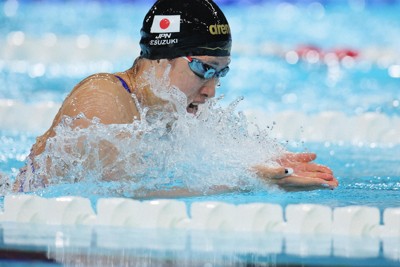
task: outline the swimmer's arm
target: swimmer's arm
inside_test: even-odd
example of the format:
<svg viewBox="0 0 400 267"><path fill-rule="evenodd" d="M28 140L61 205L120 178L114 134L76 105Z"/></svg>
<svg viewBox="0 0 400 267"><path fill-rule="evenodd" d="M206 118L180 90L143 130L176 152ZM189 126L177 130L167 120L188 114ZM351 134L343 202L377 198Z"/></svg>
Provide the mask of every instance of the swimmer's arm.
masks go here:
<svg viewBox="0 0 400 267"><path fill-rule="evenodd" d="M251 169L261 180L271 185L276 185L280 188L286 191L306 191L320 189L333 189L338 186L338 182L330 169L325 166L319 165L311 162L317 157L314 153L288 153L277 161L281 166L279 167L269 167L262 165L253 166ZM191 197L207 195L215 195L236 192L243 192L244 190L239 187L232 187L220 185L212 188L206 192L195 191L184 188L179 188L177 187L166 190L154 190L150 191L143 189L137 191L137 196L134 198L141 199L168 198L181 197Z"/></svg>
<svg viewBox="0 0 400 267"><path fill-rule="evenodd" d="M253 167L256 174L264 181L269 184L276 185L282 189L288 191L305 191L319 189L333 189L338 186L338 182L333 173L328 167L311 162L317 157L314 153L289 153L276 161L283 167L275 169L268 168L260 165ZM289 173L283 173L283 169L292 169Z"/></svg>

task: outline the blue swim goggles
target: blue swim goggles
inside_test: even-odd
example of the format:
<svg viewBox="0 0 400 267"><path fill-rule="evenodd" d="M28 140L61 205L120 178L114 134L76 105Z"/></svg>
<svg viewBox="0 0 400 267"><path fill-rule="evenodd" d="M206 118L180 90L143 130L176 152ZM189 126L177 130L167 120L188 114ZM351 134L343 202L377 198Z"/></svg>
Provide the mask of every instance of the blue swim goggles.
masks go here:
<svg viewBox="0 0 400 267"><path fill-rule="evenodd" d="M195 58L191 58L190 56L185 56L187 57L183 57L188 61L188 64L193 73L197 75L199 77L203 79L211 79L215 77L218 78L223 77L227 74L229 70L229 66L227 66L219 71L218 71L213 67Z"/></svg>

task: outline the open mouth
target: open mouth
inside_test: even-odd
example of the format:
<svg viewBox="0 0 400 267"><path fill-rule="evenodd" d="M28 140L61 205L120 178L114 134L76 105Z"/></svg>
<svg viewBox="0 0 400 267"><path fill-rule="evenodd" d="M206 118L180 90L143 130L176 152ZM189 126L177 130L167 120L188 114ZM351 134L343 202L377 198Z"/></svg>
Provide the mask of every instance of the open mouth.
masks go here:
<svg viewBox="0 0 400 267"><path fill-rule="evenodd" d="M196 103L190 103L187 107L187 112L192 114L196 114L198 110L198 105L200 104Z"/></svg>

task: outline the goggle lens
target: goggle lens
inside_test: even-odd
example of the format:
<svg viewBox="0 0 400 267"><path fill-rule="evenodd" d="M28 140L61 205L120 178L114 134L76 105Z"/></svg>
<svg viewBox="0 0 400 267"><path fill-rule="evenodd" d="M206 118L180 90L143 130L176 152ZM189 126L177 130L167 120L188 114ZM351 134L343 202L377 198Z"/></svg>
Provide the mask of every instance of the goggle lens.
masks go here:
<svg viewBox="0 0 400 267"><path fill-rule="evenodd" d="M225 75L229 72L229 68L228 66L218 71L213 67L207 64L206 64L199 60L194 58L188 57L184 57L187 61L188 59L188 64L190 68L195 74L201 78L206 79L211 79L215 77L219 78L222 77L227 76Z"/></svg>

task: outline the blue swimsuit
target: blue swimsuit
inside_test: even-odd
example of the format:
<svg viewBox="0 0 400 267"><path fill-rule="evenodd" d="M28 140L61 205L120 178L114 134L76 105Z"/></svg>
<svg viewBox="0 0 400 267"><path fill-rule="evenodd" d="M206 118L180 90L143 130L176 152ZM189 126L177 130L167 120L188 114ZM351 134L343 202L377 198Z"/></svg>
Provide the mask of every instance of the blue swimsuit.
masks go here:
<svg viewBox="0 0 400 267"><path fill-rule="evenodd" d="M123 86L126 90L127 92L131 94L131 91L129 87L125 81L120 77L116 75L114 76L117 77L120 81Z"/></svg>

